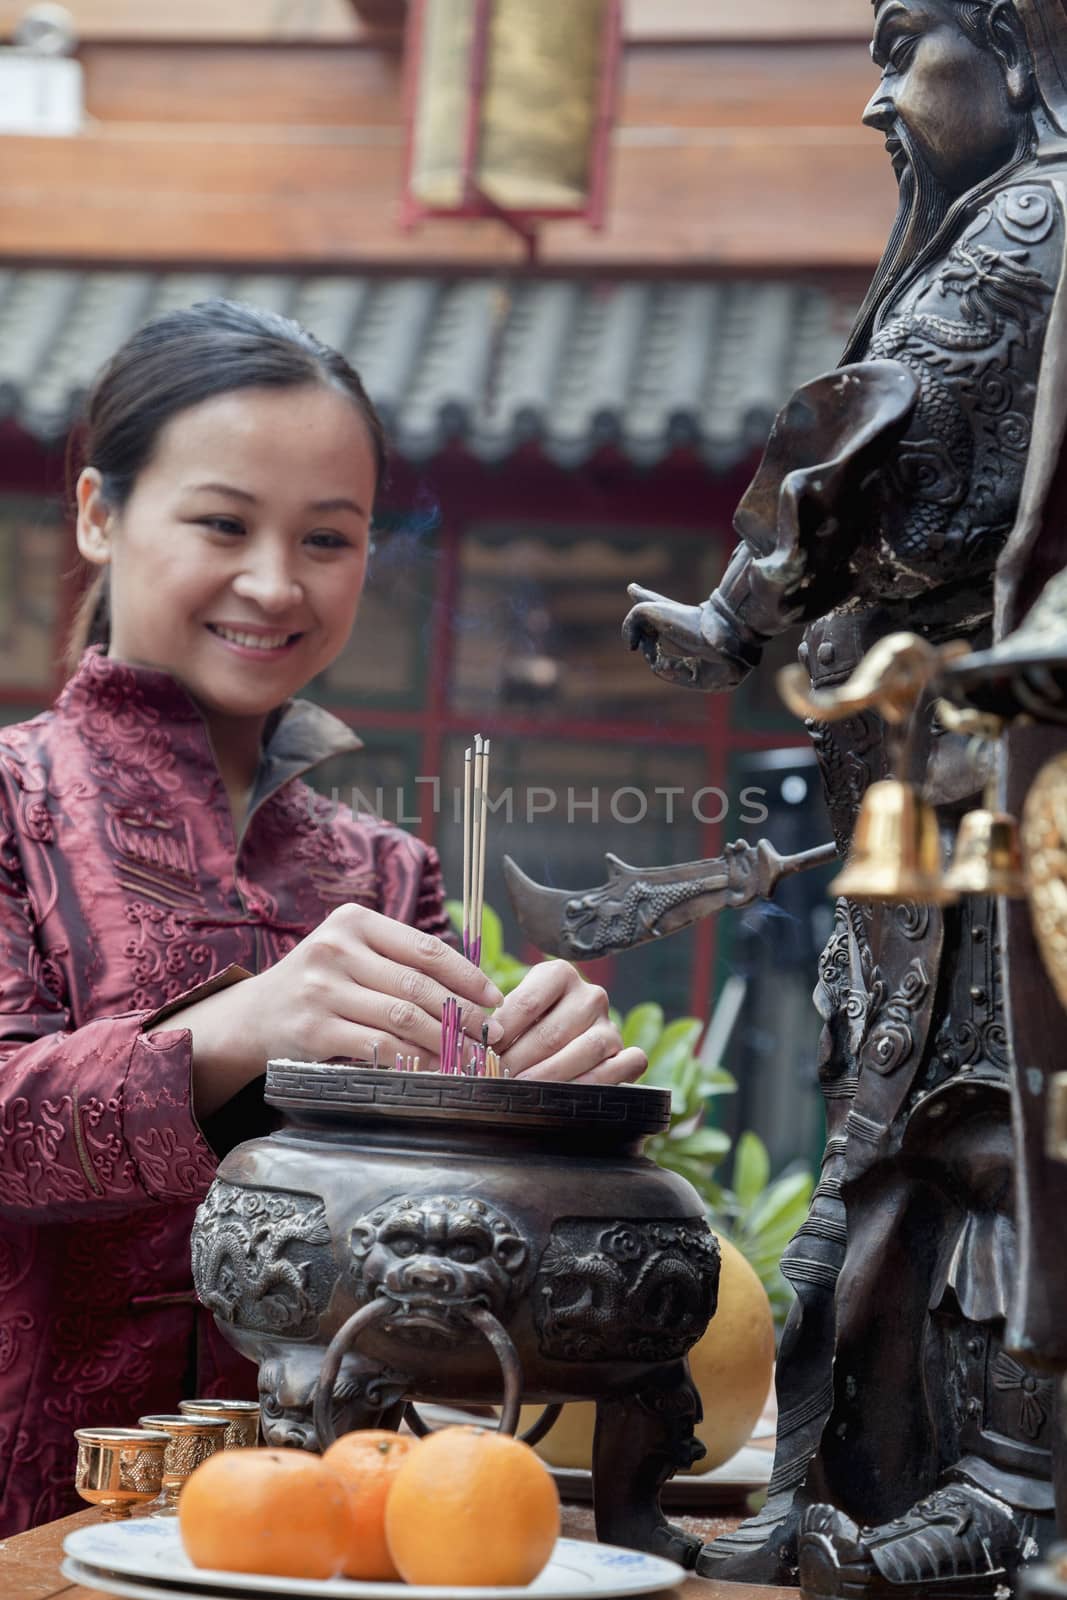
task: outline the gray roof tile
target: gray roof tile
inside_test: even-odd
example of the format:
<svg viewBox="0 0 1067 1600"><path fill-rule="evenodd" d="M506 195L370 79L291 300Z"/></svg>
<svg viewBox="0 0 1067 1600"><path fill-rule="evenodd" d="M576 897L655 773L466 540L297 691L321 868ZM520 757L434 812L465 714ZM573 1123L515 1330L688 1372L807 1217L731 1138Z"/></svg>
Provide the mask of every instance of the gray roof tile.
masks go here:
<svg viewBox="0 0 1067 1600"><path fill-rule="evenodd" d="M637 465L654 465L680 446L695 450L713 470L728 470L759 445L776 410L795 386L837 362L855 303L804 283L728 280L709 283L540 279L412 277L1 269L0 274L0 411L46 441L61 439L74 419L94 373L121 341L150 315L217 295L252 301L297 318L354 362L385 417L399 456L427 460L456 438L483 461L501 461L531 439L562 466L576 467L606 445L614 445Z"/></svg>

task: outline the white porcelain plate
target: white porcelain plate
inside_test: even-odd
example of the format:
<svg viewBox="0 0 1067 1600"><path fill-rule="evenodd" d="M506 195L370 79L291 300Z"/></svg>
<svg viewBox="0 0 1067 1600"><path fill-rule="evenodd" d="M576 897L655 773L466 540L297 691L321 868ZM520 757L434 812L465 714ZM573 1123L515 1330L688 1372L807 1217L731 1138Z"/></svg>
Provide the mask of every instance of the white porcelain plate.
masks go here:
<svg viewBox="0 0 1067 1600"><path fill-rule="evenodd" d="M65 1575L72 1578L71 1566L79 1569L74 1581L138 1600L162 1600L166 1594L181 1600L208 1595L211 1600L232 1600L236 1596L284 1597L288 1600L518 1600L533 1596L556 1600L639 1595L672 1588L687 1576L679 1566L664 1559L611 1546L560 1538L546 1568L528 1588L423 1586L335 1579L321 1582L196 1568L183 1551L177 1519L165 1518L92 1525L77 1529L64 1540Z"/></svg>
<svg viewBox="0 0 1067 1600"><path fill-rule="evenodd" d="M667 1481L660 1492L660 1504L665 1511L694 1511L743 1506L747 1495L767 1486L773 1465L773 1452L749 1444L723 1465L707 1473L678 1474ZM575 1502L591 1502L593 1495L592 1474L587 1470L575 1468L549 1468L563 1499Z"/></svg>

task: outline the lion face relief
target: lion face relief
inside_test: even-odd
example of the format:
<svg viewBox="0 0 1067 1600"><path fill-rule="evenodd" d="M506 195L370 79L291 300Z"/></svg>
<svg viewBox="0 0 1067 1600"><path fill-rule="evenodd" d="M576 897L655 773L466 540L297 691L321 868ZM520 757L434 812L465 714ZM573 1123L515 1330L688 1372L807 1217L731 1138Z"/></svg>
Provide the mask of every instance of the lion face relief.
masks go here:
<svg viewBox="0 0 1067 1600"><path fill-rule="evenodd" d="M514 1225L496 1209L478 1198L434 1197L399 1197L359 1219L351 1231L350 1244L359 1295L366 1301L385 1298L390 1304L390 1313L383 1326L390 1332L417 1343L455 1344L467 1336L466 1314L481 1307L502 1321L519 1294L530 1247Z"/></svg>

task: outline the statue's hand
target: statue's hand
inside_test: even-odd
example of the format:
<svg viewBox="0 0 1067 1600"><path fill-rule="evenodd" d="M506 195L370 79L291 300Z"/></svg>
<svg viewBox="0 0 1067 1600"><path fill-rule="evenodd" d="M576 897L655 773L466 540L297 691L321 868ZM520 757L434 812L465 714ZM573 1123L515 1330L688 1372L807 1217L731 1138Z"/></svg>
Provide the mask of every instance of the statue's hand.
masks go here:
<svg viewBox="0 0 1067 1600"><path fill-rule="evenodd" d="M709 691L734 688L744 675L744 667L724 655L706 629L708 606L686 606L634 584L627 589L631 599L636 602L623 623L623 636L631 650L640 650L657 676L672 684Z"/></svg>

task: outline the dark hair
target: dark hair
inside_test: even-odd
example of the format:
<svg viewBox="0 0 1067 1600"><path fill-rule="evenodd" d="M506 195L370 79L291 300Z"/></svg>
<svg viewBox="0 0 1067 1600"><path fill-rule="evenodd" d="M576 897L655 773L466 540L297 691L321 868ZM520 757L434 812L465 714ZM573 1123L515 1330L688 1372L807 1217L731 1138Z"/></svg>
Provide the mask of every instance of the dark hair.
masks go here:
<svg viewBox="0 0 1067 1600"><path fill-rule="evenodd" d="M991 37L989 23L991 5L990 0L953 0L955 12L960 23L964 30L978 46L983 48L989 45Z"/></svg>
<svg viewBox="0 0 1067 1600"><path fill-rule="evenodd" d="M983 48L989 45L991 39L990 20L991 12L997 0L950 0L957 17L964 30L976 44ZM871 0L877 11L883 0Z"/></svg>
<svg viewBox="0 0 1067 1600"><path fill-rule="evenodd" d="M327 384L348 395L366 422L380 484L386 472L387 452L383 426L358 374L343 356L291 319L251 305L216 299L166 313L145 324L119 349L99 375L86 401L83 424L74 442L78 469L91 466L100 472L105 500L121 510L156 448L161 431L178 414L210 398L245 388L288 388L314 383ZM86 645L109 642L110 623L106 568L90 583L77 608L66 653L72 671ZM71 484L76 476L73 452L69 458Z"/></svg>

